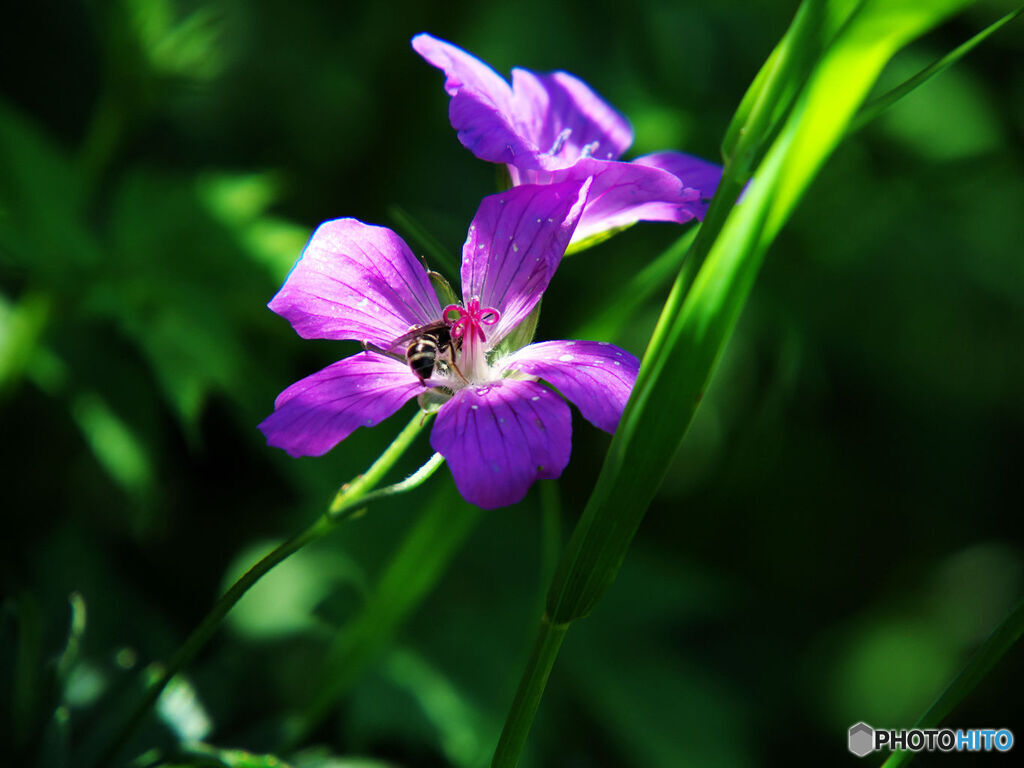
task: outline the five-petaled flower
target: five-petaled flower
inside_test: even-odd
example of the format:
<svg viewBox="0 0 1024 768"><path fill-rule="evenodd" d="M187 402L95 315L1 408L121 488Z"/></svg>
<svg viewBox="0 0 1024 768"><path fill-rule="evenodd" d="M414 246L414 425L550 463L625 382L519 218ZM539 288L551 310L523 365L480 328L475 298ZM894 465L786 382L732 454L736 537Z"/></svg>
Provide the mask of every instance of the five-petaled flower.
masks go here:
<svg viewBox="0 0 1024 768"><path fill-rule="evenodd" d="M614 433L640 365L635 356L604 342L552 341L531 344L505 354L497 345L528 317L541 298L574 232L590 184L571 181L557 184L520 186L483 200L469 229L461 266L463 303L442 308L425 269L395 232L351 219L329 220L317 229L280 291L268 305L306 338L362 340L369 350L345 358L287 388L276 400L274 412L259 425L270 443L296 456L322 455L360 426L376 425L426 389L449 398L439 407L430 445L445 457L462 496L486 509L519 502L536 479L559 477L568 461L571 447L571 413L563 398L537 381L543 378L576 404L585 418L603 430ZM446 356L422 379L400 355L388 354L396 341L425 326L437 328L441 322L452 339Z"/></svg>
<svg viewBox="0 0 1024 768"><path fill-rule="evenodd" d="M445 88L450 97L449 118L461 142L480 159L507 165L513 184L548 184L594 177L585 208L572 240L576 242L644 220L684 223L696 217L701 220L721 177L722 167L695 157L672 151L653 153L625 163L618 160L634 141L629 122L583 82L566 72L539 73L517 68L512 70L512 86L486 64L458 47L424 33L413 38L412 45L423 58L446 74Z"/></svg>

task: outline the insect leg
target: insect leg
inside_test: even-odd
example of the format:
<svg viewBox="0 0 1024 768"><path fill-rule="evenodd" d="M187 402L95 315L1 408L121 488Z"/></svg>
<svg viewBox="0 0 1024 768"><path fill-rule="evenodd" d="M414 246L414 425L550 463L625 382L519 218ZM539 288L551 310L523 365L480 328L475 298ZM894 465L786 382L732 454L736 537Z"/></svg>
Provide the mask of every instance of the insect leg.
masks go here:
<svg viewBox="0 0 1024 768"><path fill-rule="evenodd" d="M362 346L365 351L373 352L403 363L407 362L405 355L397 353L392 351L386 350L379 346L368 341L365 340L361 342Z"/></svg>
<svg viewBox="0 0 1024 768"><path fill-rule="evenodd" d="M452 358L451 360L447 361L452 368L458 376L464 383L469 384L468 380L462 373Z"/></svg>

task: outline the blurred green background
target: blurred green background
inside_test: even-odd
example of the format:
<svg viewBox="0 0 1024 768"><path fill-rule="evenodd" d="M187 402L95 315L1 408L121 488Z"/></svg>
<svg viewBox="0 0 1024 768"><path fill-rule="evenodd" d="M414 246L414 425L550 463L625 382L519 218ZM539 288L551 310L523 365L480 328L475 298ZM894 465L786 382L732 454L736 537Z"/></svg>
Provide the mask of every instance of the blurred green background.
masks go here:
<svg viewBox="0 0 1024 768"><path fill-rule="evenodd" d="M228 583L271 546L315 518L338 485L367 467L414 411L354 435L324 458L295 460L265 445L256 427L284 386L353 351L351 344L304 341L265 307L318 222L343 215L396 227L396 205L457 253L479 199L494 190L494 170L462 149L449 126L441 75L412 52L408 38L424 29L463 46L498 68L565 69L585 79L634 122L634 155L673 147L712 158L736 103L790 19L796 3L533 2L470 8L448 3L177 2L166 0L79 3L50 0L6 8L0 31L0 441L1 507L0 750L21 765L76 765L95 755L137 694L138 670L171 654ZM832 159L773 250L698 416L614 586L592 616L569 633L523 761L526 766L759 766L843 763L851 723L908 728L1020 595L1024 581L1024 397L1024 23L1015 23L850 139ZM296 766L485 766L522 669L554 561L594 482L609 438L575 415L573 457L561 482L540 484L520 506L482 513L460 503L446 471L287 561L248 596L123 753L145 765L245 765L228 747L280 755ZM633 314L608 316L609 297L683 232L670 224L642 224L564 263L545 299L539 338L566 338L595 321L607 338L641 355L668 287ZM1010 727L1021 737L1024 659L1011 655L949 721L954 727ZM1012 3L985 2L912 46L887 70L882 86L898 83L1005 12ZM424 437L399 468L410 472L431 453ZM66 651L73 604L85 624Z"/></svg>

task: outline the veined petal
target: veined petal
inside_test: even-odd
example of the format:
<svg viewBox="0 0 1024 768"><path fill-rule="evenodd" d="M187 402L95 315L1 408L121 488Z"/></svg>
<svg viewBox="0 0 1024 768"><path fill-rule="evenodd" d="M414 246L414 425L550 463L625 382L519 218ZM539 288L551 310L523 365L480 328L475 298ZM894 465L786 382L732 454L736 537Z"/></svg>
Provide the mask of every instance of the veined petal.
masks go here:
<svg viewBox="0 0 1024 768"><path fill-rule="evenodd" d="M605 231L634 224L638 221L664 221L684 223L694 218L702 219L708 205L698 190L686 187L675 175L661 168L630 162L611 161L584 157L568 168L551 171L519 171L511 175L515 183L547 184L576 179L594 178L585 206L572 240L578 242Z"/></svg>
<svg viewBox="0 0 1024 768"><path fill-rule="evenodd" d="M568 462L571 449L571 416L568 406L557 394L535 382L507 379L481 387L466 387L440 408L431 436L431 446L443 455L450 466L457 488L466 500L483 508L493 508L513 504L521 500L537 478L558 478Z"/></svg>
<svg viewBox="0 0 1024 768"><path fill-rule="evenodd" d="M515 352L500 363L507 370L517 370L537 376L549 382L578 407L584 417L600 429L614 433L635 381L640 363L634 355L606 342L578 341L549 341L529 345Z"/></svg>
<svg viewBox="0 0 1024 768"><path fill-rule="evenodd" d="M574 180L557 184L521 186L484 198L470 226L467 240L464 246L461 272L464 301L478 297L482 306L496 308L502 316L496 326L487 332L488 341L492 346L523 320L533 308L546 288L566 249L577 223L589 182Z"/></svg>
<svg viewBox="0 0 1024 768"><path fill-rule="evenodd" d="M353 218L326 221L315 232L280 290L268 305L272 310L286 318L302 337L312 338L367 340L384 347L414 327L438 321L440 317L440 306L425 269L402 239L390 229L363 224Z"/></svg>
<svg viewBox="0 0 1024 768"><path fill-rule="evenodd" d="M584 82L566 72L543 74L517 68L512 70L512 78L515 110L521 126L528 129L531 142L543 153L540 159L542 167L551 169L569 166L586 153L590 156L601 159L617 159L632 145L633 133L629 122L598 95Z"/></svg>
<svg viewBox="0 0 1024 768"><path fill-rule="evenodd" d="M412 46L427 62L443 71L446 76L445 89L451 98L449 109L450 122L457 132L460 142L480 159L500 163L524 163L526 167L537 167L536 161L537 147L531 143L529 135L518 129L512 90L506 81L487 65L462 49L423 32L412 39Z"/></svg>
<svg viewBox="0 0 1024 768"><path fill-rule="evenodd" d="M717 189L723 170L722 166L702 159L698 157L674 151L664 151L643 156L631 161L636 164L662 168L677 177L685 187L698 190L703 200L710 201ZM704 217L702 212L698 218Z"/></svg>
<svg viewBox="0 0 1024 768"><path fill-rule="evenodd" d="M294 457L323 455L358 427L375 425L394 413L407 401L423 391L423 387L406 364L374 353L363 352L333 364L297 382L282 392L276 399L274 412L259 425L269 444L285 450Z"/></svg>

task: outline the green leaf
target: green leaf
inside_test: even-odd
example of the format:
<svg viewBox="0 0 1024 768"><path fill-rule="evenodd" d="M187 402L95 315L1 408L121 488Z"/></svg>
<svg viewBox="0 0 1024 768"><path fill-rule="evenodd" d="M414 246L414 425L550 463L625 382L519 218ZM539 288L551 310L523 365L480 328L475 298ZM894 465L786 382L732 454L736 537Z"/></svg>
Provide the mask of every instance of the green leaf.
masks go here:
<svg viewBox="0 0 1024 768"><path fill-rule="evenodd" d="M983 41L1024 12L1024 6L1005 15L944 56L933 62L908 79L886 92L868 101L860 110L848 129L850 133L856 132L872 121L898 101L937 75L942 73L969 53Z"/></svg>
<svg viewBox="0 0 1024 768"><path fill-rule="evenodd" d="M752 168L755 157L773 134L789 110L801 88L808 72L824 47L824 43L851 14L856 2L826 3L819 0L805 0L799 7L785 34L757 74L742 99L727 129L721 148L723 158Z"/></svg>
<svg viewBox="0 0 1024 768"><path fill-rule="evenodd" d="M826 158L831 154L885 64L899 48L968 2L964 0L868 0L855 8L815 67L755 175L742 204L732 208L722 223L714 201L697 240L711 245L689 292L684 270L677 279L643 359L640 372L591 496L566 548L553 581L538 636L497 747L493 766L516 765L563 632L573 621L588 614L616 577L633 537L684 436L748 296L766 251ZM726 163L721 186L731 191L724 199L731 203L744 172L743 141L757 142L757 130L740 137L736 157ZM774 89L765 82L763 93L782 94L801 73L796 68L779 81ZM775 105L769 99L753 106L747 122L764 121Z"/></svg>
<svg viewBox="0 0 1024 768"><path fill-rule="evenodd" d="M865 2L841 30L811 76L789 119L767 154L740 206L733 208L685 300L678 289L670 296L648 349L631 398L613 440L598 482L564 555L549 596L548 611L553 621L566 622L587 614L615 577L635 532L682 439L747 298L766 251L820 167L842 137L854 113L890 57L906 43L964 4L963 0L926 1Z"/></svg>

